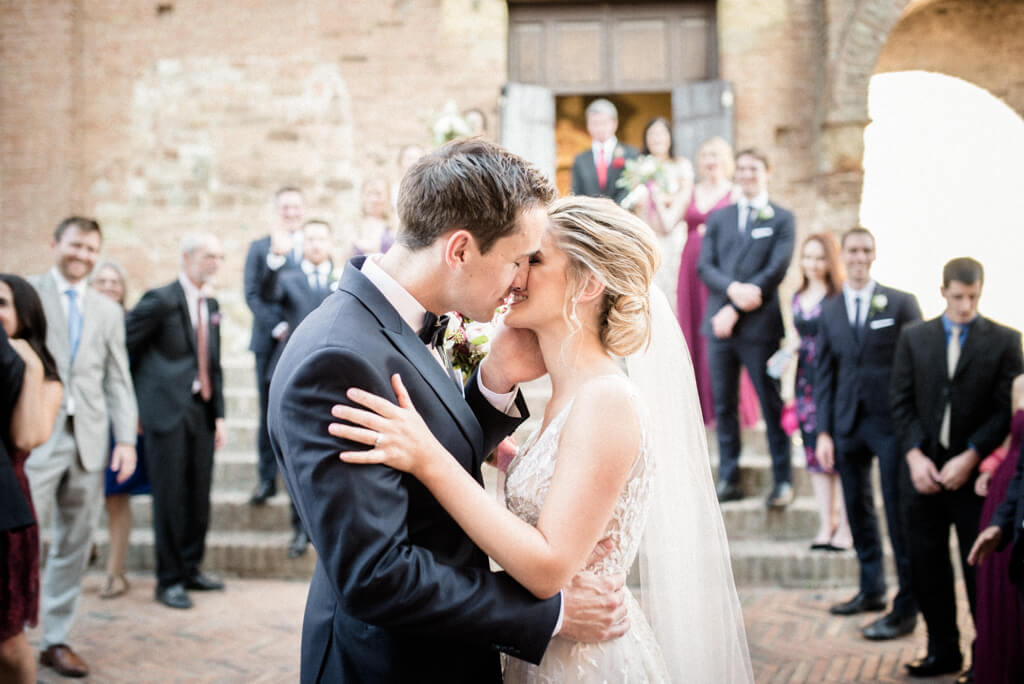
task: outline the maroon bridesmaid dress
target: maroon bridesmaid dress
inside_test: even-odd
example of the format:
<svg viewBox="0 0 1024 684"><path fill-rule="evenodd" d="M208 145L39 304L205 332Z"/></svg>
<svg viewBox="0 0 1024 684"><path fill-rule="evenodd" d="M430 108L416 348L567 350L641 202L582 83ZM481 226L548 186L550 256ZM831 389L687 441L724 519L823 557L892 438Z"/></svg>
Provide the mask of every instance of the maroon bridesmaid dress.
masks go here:
<svg viewBox="0 0 1024 684"><path fill-rule="evenodd" d="M29 526L0 532L0 558L5 559L0 565L0 641L4 641L22 632L27 625L34 627L37 623L39 596L39 569L40 553L38 524L33 524ZM29 454L22 451L12 451L11 460L15 474L31 510L32 500L28 482L24 470L24 464Z"/></svg>
<svg viewBox="0 0 1024 684"><path fill-rule="evenodd" d="M977 603L976 608L976 638L974 659L975 683L980 684L1018 684L1024 681L1024 615L1016 588L1010 582L1008 572L1011 548L1007 546L1003 551L994 553L976 568ZM1013 415L1009 450L1004 460L993 473L980 518L980 529L985 529L1005 495L1010 481L1015 473L1020 451L1024 429L1024 410L1019 410Z"/></svg>
<svg viewBox="0 0 1024 684"><path fill-rule="evenodd" d="M688 346L693 363L700 404L705 425L711 425L715 419L712 385L709 367L706 340L699 330L705 314L708 295L706 287L700 278L697 269L702 243L702 235L698 229L712 212L729 205L731 201L730 193L727 193L705 212L701 212L692 198L683 216L687 229L687 237L681 256L677 290L677 312L679 323ZM752 383L744 370L741 375L738 411L741 425L746 428L756 424L760 417L758 400Z"/></svg>

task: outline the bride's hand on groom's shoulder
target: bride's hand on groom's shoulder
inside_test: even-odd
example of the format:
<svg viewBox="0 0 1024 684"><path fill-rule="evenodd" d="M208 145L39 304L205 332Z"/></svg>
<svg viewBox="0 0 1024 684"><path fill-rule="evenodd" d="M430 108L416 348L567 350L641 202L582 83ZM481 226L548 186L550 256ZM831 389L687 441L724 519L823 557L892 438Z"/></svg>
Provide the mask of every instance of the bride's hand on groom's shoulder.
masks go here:
<svg viewBox="0 0 1024 684"><path fill-rule="evenodd" d="M398 401L397 405L386 399L357 388L349 388L347 397L355 406L338 404L330 410L333 417L343 422L333 422L328 427L329 434L352 443L367 445L369 450L347 450L340 453L340 460L355 464L382 464L411 474L422 480L426 469L444 455L444 449L432 434L413 404L398 374L393 374L392 383Z"/></svg>
<svg viewBox="0 0 1024 684"><path fill-rule="evenodd" d="M488 354L481 363L480 370L484 387L499 394L509 392L518 384L539 378L547 373L536 336L532 331L520 328L510 328L499 320L495 322Z"/></svg>

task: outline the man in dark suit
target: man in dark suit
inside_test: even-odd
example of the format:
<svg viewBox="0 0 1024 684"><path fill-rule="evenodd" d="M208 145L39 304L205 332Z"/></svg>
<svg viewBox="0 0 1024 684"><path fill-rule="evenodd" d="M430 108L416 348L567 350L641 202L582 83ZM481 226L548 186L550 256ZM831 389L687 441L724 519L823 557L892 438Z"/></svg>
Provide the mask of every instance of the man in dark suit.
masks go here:
<svg viewBox="0 0 1024 684"><path fill-rule="evenodd" d="M718 500L727 501L742 498L739 479L740 428L737 414L740 367L745 366L758 395L765 421L774 482L766 503L771 507L786 507L794 497L791 481L791 442L779 424L782 407L779 382L767 374L767 360L778 350L784 331L777 289L784 277L794 251L795 221L791 212L769 201L767 190L769 167L767 156L755 149L746 149L736 155L736 180L742 192L739 202L712 213L708 218L697 270L709 291L706 314L701 331L709 339L708 352L715 407L719 453Z"/></svg>
<svg viewBox="0 0 1024 684"><path fill-rule="evenodd" d="M206 294L224 257L218 238L209 234L189 234L183 239L181 249L181 273L175 282L146 292L127 318L127 342L138 398L140 420L151 457L148 464L152 490L157 582L156 599L171 608L187 609L193 605L186 591L224 589L220 580L200 572L209 520L211 482L214 450L223 446L225 438L218 304Z"/></svg>
<svg viewBox="0 0 1024 684"><path fill-rule="evenodd" d="M269 382L290 332L295 330L305 317L320 305L337 283L332 283L333 263L330 258L330 226L323 220L312 220L305 223L302 230L303 256L298 268L286 268L284 258L290 249L290 241L282 241L275 235L271 246L271 254L278 255L279 259L265 271L263 281L260 285L260 294L263 299L279 306L288 329L285 336L277 346L267 370ZM299 557L306 552L309 541L293 504L292 513L293 538L289 545L288 554L290 558Z"/></svg>
<svg viewBox="0 0 1024 684"><path fill-rule="evenodd" d="M617 182L628 159L636 159L637 149L619 142L616 136L618 121L618 113L613 103L605 99L596 99L586 109L586 117L587 129L592 138L592 148L579 154L574 160L572 171L572 193L577 195L604 196L612 199L619 204L630 189L618 187Z"/></svg>
<svg viewBox="0 0 1024 684"><path fill-rule="evenodd" d="M304 210L303 196L298 188L285 185L274 194L275 223L270 234L251 243L244 267L244 289L246 301L253 314L253 324L249 349L254 353L256 377L260 407L257 435L258 475L259 481L250 501L254 505L261 505L276 493L277 466L270 446L266 422L271 362L278 352L278 347L289 331L279 305L260 298L260 286L271 264L277 263L277 267L297 267L302 258L302 222ZM271 250L272 240L285 245L282 261L278 264Z"/></svg>
<svg viewBox="0 0 1024 684"><path fill-rule="evenodd" d="M977 536L983 499L975 494L973 485L981 458L996 449L1008 433L1011 415L1011 384L1024 367L1020 333L977 314L984 276L982 264L970 258L956 258L945 264L941 292L948 306L940 317L905 328L899 336L890 388L893 420L910 473L901 492L908 541L912 588L928 628L927 655L905 666L911 676L928 677L959 670L962 664L957 623L953 571L949 551L950 526L956 530L964 580L972 616L977 603L974 570L965 560Z"/></svg>
<svg viewBox="0 0 1024 684"><path fill-rule="evenodd" d="M906 535L900 513L899 492L901 474L906 468L891 418L888 396L897 339L904 326L921 320L921 311L913 295L880 285L871 278L870 269L875 257L875 239L866 228L856 227L843 235L841 255L848 275L842 293L823 302L817 345L818 358L814 386L819 431L815 453L826 469L834 466L840 476L848 518L860 567L860 591L851 600L830 607L832 614L847 615L886 609L886 591L882 545L874 503L871 470L873 454L878 456L883 499L900 588L894 599L892 611L864 628L863 635L870 639L890 639L910 633L916 623L917 606L912 594Z"/></svg>
<svg viewBox="0 0 1024 684"><path fill-rule="evenodd" d="M476 320L487 320L513 289L525 287L531 257L539 247L553 190L538 170L498 146L476 138L452 142L420 159L404 176L398 199L403 228L389 253L351 260L336 292L298 326L282 354L272 381L269 418L271 441L285 481L319 556L308 597L302 637L301 682L398 682L500 683L499 650L538 663L554 633L582 641L599 641L623 633L612 625L616 609L602 611L597 623L581 622L582 596L572 587L547 600L536 599L506 574L490 572L487 558L416 479L386 467L345 464L337 457L341 451L367 448L329 435L332 405L351 404L345 393L354 386L393 399L390 375L399 373L432 433L480 483L482 459L528 415L515 383L540 373L527 346L509 345L507 334L495 336L489 355L464 387L445 371L443 351L427 347L417 330L430 339L438 312L457 310ZM592 578L590 597L617 590L624 578ZM612 592L610 605L619 605L619 595ZM531 338L517 331L515 340Z"/></svg>

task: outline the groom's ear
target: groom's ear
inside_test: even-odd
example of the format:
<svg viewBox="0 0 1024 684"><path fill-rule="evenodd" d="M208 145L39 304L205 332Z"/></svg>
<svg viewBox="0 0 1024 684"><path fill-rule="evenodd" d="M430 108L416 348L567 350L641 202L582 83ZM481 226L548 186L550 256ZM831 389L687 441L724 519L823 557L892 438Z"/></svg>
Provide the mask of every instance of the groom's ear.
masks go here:
<svg viewBox="0 0 1024 684"><path fill-rule="evenodd" d="M475 246L475 241L472 235L467 230L459 229L451 232L445 237L444 250L443 254L445 262L450 268L455 269L461 267L468 260L468 256Z"/></svg>

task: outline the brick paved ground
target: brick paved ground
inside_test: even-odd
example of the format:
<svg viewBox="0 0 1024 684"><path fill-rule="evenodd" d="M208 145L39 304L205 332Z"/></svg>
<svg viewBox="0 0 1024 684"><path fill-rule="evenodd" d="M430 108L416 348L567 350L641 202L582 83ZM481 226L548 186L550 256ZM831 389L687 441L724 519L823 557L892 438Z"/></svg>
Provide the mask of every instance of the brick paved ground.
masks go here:
<svg viewBox="0 0 1024 684"><path fill-rule="evenodd" d="M93 674L85 681L100 683L186 682L233 683L297 681L301 620L306 591L304 582L229 579L227 592L192 593L197 606L191 611L173 611L152 601L153 583L151 576L131 576L132 590L127 596L106 602L97 596L102 577L96 573L87 578L80 617L72 635L72 644L91 665ZM952 681L953 676L931 680L907 680L902 667L925 643L924 628L920 621L915 635L890 643L872 643L860 638L858 629L868 618L833 618L825 613L830 603L850 597L852 589L805 590L799 589L749 588L741 590L757 684L839 682ZM41 667L40 682L69 682ZM965 647L974 633L962 625ZM961 590L959 615L965 616L966 603ZM38 638L38 629L29 634L34 643Z"/></svg>

